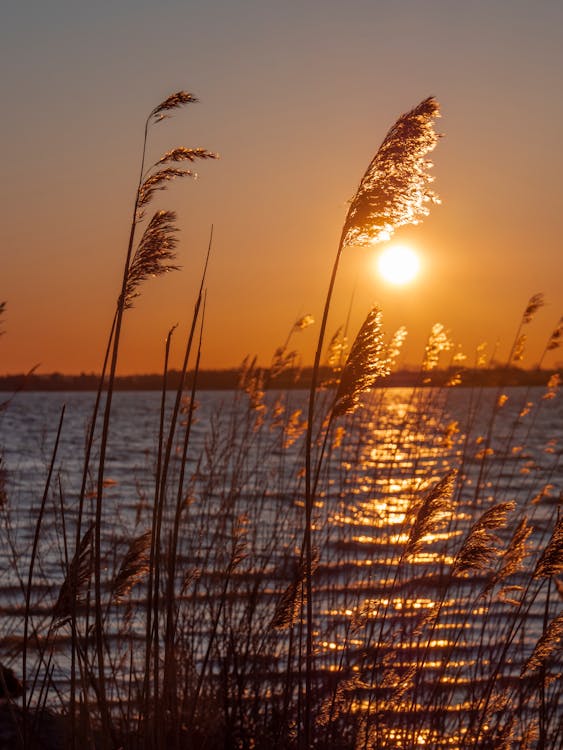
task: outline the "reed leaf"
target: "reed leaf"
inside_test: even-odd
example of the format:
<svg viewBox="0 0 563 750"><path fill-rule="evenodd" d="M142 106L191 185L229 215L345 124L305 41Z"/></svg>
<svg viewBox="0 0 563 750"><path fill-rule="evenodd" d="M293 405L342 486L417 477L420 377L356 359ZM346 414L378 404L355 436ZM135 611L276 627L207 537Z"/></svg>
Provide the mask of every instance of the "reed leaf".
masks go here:
<svg viewBox="0 0 563 750"><path fill-rule="evenodd" d="M363 177L348 212L343 229L344 245L356 244L365 245L389 239L396 228L408 224L416 224L429 213L428 204L440 202L429 186L432 180L427 169L432 165L424 158L437 144L438 136L434 130L433 121L439 114L439 104L433 97L428 97L412 110L402 115L389 131Z"/></svg>

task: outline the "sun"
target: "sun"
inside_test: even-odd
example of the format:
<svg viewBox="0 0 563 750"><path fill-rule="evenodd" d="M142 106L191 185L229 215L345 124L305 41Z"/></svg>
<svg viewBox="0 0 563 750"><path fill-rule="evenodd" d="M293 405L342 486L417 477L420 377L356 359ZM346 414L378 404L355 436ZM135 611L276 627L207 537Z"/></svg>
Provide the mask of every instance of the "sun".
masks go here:
<svg viewBox="0 0 563 750"><path fill-rule="evenodd" d="M388 283L399 286L407 284L413 281L418 275L420 268L420 262L416 253L409 247L402 245L391 245L384 250L377 258L377 268L379 273Z"/></svg>

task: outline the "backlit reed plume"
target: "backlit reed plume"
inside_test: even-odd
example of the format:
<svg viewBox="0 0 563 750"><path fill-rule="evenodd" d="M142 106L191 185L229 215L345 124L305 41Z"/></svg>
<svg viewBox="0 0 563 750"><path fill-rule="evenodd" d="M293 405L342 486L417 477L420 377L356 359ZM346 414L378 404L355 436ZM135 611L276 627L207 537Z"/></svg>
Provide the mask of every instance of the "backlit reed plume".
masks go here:
<svg viewBox="0 0 563 750"><path fill-rule="evenodd" d="M66 577L60 589L58 597L53 610L53 627L58 628L69 622L76 610L76 605L80 603L82 592L86 589L91 577L93 568L93 556L94 524L91 524L83 536L79 546L69 566Z"/></svg>
<svg viewBox="0 0 563 750"><path fill-rule="evenodd" d="M560 612L549 624L547 628L538 641L531 655L524 664L521 671L521 676L525 676L540 671L551 661L553 656L560 650L563 637L563 612Z"/></svg>
<svg viewBox="0 0 563 750"><path fill-rule="evenodd" d="M295 565L295 571L292 580L280 597L276 606L270 625L271 628L282 629L292 627L299 617L303 604L305 573L305 566L303 561L298 561Z"/></svg>
<svg viewBox="0 0 563 750"><path fill-rule="evenodd" d="M523 324L529 324L532 320L536 312L540 309L545 305L544 295L541 292L532 296L528 302L527 306L523 314L522 321Z"/></svg>
<svg viewBox="0 0 563 750"><path fill-rule="evenodd" d="M534 578L555 576L563 572L563 514L557 522L551 538L537 563L533 576Z"/></svg>
<svg viewBox="0 0 563 750"><path fill-rule="evenodd" d="M438 365L440 355L444 352L450 351L453 347L453 343L445 327L440 323L436 323L432 327L426 346L422 367L423 371L429 371L435 369Z"/></svg>
<svg viewBox="0 0 563 750"><path fill-rule="evenodd" d="M194 162L198 159L216 159L218 155L203 148L197 148L177 147L166 152L155 164L156 167L167 162L176 162L185 161Z"/></svg>
<svg viewBox="0 0 563 750"><path fill-rule="evenodd" d="M363 177L348 213L344 227L344 245L355 244L368 244L389 239L395 229L406 224L416 224L429 213L428 204L440 202L429 186L432 181L427 169L432 165L424 158L436 145L438 137L434 129L434 119L439 116L439 104L433 97L429 97L409 112L401 116L390 130Z"/></svg>
<svg viewBox="0 0 563 750"><path fill-rule="evenodd" d="M145 179L139 189L137 206L141 210L149 204L157 191L165 190L168 186L169 182L177 178L190 176L194 176L195 173L191 170L169 167L159 170Z"/></svg>
<svg viewBox="0 0 563 750"><path fill-rule="evenodd" d="M125 295L125 307L131 307L133 298L138 296L138 288L141 283L148 278L157 276L172 270L178 270L178 266L167 263L176 257L175 252L178 240L175 235L178 230L175 224L177 215L172 211L161 210L155 213L144 232L131 262L128 274Z"/></svg>
<svg viewBox="0 0 563 750"><path fill-rule="evenodd" d="M359 405L361 395L372 387L376 380L389 374L389 369L387 360L382 328L382 315L378 307L374 307L367 316L353 344L342 374L335 398L332 413L334 417L353 412Z"/></svg>
<svg viewBox="0 0 563 750"><path fill-rule="evenodd" d="M386 353L388 365L390 370L396 366L397 360L400 354L405 340L408 334L408 332L405 326L401 326L393 335L387 347L387 353Z"/></svg>
<svg viewBox="0 0 563 750"><path fill-rule="evenodd" d="M1 319L5 312L6 307L6 303L4 302L0 302L0 319ZM4 334L4 331L0 329L0 336Z"/></svg>
<svg viewBox="0 0 563 750"><path fill-rule="evenodd" d="M421 551L424 538L435 533L451 515L452 505L451 500L457 471L451 471L432 488L421 503L410 531L409 537L403 552L404 558L412 557Z"/></svg>
<svg viewBox="0 0 563 750"><path fill-rule="evenodd" d="M560 347L563 336L563 318L561 318L557 326L552 333L549 339L547 346L547 350L550 351L558 349Z"/></svg>
<svg viewBox="0 0 563 750"><path fill-rule="evenodd" d="M169 116L167 113L189 103L197 103L198 99L191 93L183 91L179 91L169 96L150 112L149 118L157 122Z"/></svg>
<svg viewBox="0 0 563 750"><path fill-rule="evenodd" d="M499 553L497 544L499 539L493 532L498 529L506 526L507 514L515 509L515 503L511 501L499 503L486 511L482 515L473 525L456 557L452 566L452 575L464 574L472 570L485 570L491 562Z"/></svg>
<svg viewBox="0 0 563 750"><path fill-rule="evenodd" d="M137 538L133 539L116 575L111 588L111 601L118 603L129 593L133 586L142 580L148 572L149 568L149 562L151 538L151 531L149 530Z"/></svg>
<svg viewBox="0 0 563 750"><path fill-rule="evenodd" d="M524 517L519 523L510 541L503 554L501 565L494 577L494 583L498 583L506 579L520 570L524 559L528 553L528 540L532 531L532 527L528 523L527 518Z"/></svg>

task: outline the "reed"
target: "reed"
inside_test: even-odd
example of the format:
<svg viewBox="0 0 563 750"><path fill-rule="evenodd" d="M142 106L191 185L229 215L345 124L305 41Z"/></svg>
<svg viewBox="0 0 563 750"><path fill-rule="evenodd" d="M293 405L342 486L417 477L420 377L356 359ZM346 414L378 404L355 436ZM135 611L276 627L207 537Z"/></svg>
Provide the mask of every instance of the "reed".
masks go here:
<svg viewBox="0 0 563 750"><path fill-rule="evenodd" d="M300 357L294 338L314 321L308 314L294 324L266 370L249 358L241 368L239 388L212 399L198 388L204 332L205 288L211 236L185 344L179 386L171 392L169 367L173 328L164 346L160 400L155 408L153 451L136 488L132 475L114 487L106 469L113 449L127 444L126 426L115 416L113 394L124 318L148 278L176 269L177 229L175 213L161 209L144 218L153 198L177 179L192 174L180 165L216 156L204 149L180 147L169 150L147 171L144 165L149 128L196 99L183 91L165 99L148 117L122 284L104 358L103 373L85 438L84 460L74 489L60 460L65 433L61 420L47 464L39 508L32 528L11 500L10 466L0 474L1 533L13 581L14 605L4 604L3 657L12 666L20 649L26 692L20 709L16 687L0 709L0 727L9 727L11 746L27 749L46 746L158 750L209 748L330 748L350 750L428 746L438 748L559 747L563 737L558 655L563 627L559 603L563 557L561 518L555 497L560 461L542 434L541 411L557 404L558 379L547 377L544 391L462 388L466 371L443 324L431 328L415 389L385 389L387 374L396 367L405 330L387 338L380 309L370 310L344 361L343 328L328 347L334 363L328 383L318 384L330 303L341 255L346 246L384 240L398 226L420 220L436 197L430 188L425 156L436 144L437 103L430 98L396 121L363 177L344 224L320 328L310 393L274 389L281 375L299 368ZM512 363L543 299L536 294L526 306L507 359ZM449 385L438 385L437 368L442 356L450 356ZM13 673L0 669L0 695L9 694ZM546 341L546 352L560 345L559 325ZM22 559L21 534L30 533L31 553ZM0 412L0 427L18 405L17 398Z"/></svg>

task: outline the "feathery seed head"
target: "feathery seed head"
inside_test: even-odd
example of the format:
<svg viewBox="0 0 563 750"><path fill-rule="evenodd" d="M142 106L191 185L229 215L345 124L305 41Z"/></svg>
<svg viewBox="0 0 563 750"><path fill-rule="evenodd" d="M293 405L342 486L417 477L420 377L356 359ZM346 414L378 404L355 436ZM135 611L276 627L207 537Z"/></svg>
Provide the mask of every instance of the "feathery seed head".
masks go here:
<svg viewBox="0 0 563 750"><path fill-rule="evenodd" d="M452 568L452 576L465 573L471 570L485 570L498 553L498 538L493 532L498 529L506 526L507 514L515 509L515 503L511 501L499 503L484 512L471 528L454 561Z"/></svg>
<svg viewBox="0 0 563 750"><path fill-rule="evenodd" d="M134 297L138 296L138 288L142 282L148 278L158 276L172 270L178 270L178 266L167 263L176 257L175 252L178 240L175 235L178 230L175 224L177 215L172 211L161 210L155 213L145 230L129 267L126 286L124 304L126 308L130 308Z"/></svg>
<svg viewBox="0 0 563 750"><path fill-rule="evenodd" d="M333 407L333 417L353 412L359 404L360 395L371 388L376 380L389 374L382 329L382 315L378 307L374 307L368 315L353 344L339 383Z"/></svg>
<svg viewBox="0 0 563 750"><path fill-rule="evenodd" d="M149 118L155 118L156 123L170 115L164 114L170 111L176 109L189 103L197 103L198 99L189 92L179 91L169 96L151 111Z"/></svg>
<svg viewBox="0 0 563 750"><path fill-rule="evenodd" d="M425 348L425 354L422 366L423 371L429 371L434 369L438 366L439 358L441 353L452 349L453 343L449 336L449 333L441 323L436 323L433 326Z"/></svg>
<svg viewBox="0 0 563 750"><path fill-rule="evenodd" d="M312 315L306 314L300 318L294 323L293 330L298 331L303 330L314 324L314 319Z"/></svg>
<svg viewBox="0 0 563 750"><path fill-rule="evenodd" d="M542 669L553 656L561 647L561 642L563 639L563 612L561 612L551 621L547 628L538 641L532 653L523 666L521 672L521 676L529 675Z"/></svg>
<svg viewBox="0 0 563 750"><path fill-rule="evenodd" d="M149 557L152 532L149 530L137 538L133 539L117 573L112 584L111 595L112 602L119 602L126 596L136 583L140 582L149 571Z"/></svg>
<svg viewBox="0 0 563 750"><path fill-rule="evenodd" d="M137 206L140 211L150 202L157 191L164 190L168 187L168 183L174 179L188 176L195 177L195 173L191 170L181 169L171 167L167 167L147 177L139 188Z"/></svg>
<svg viewBox="0 0 563 750"><path fill-rule="evenodd" d="M532 296L528 302L527 306L524 312L522 319L522 324L527 324L531 322L535 314L539 309L545 305L544 295L541 292Z"/></svg>
<svg viewBox="0 0 563 750"><path fill-rule="evenodd" d="M547 351L551 351L557 349L561 344L561 340L563 336L563 316L559 321L559 323L550 336L547 346ZM0 310L1 313L1 307Z"/></svg>
<svg viewBox="0 0 563 750"><path fill-rule="evenodd" d="M452 470L432 488L421 503L410 531L409 537L403 554L405 558L415 555L420 551L424 538L433 534L450 516L452 507L451 500L457 471Z"/></svg>
<svg viewBox="0 0 563 750"><path fill-rule="evenodd" d="M427 153L433 150L438 139L433 122L439 115L439 104L433 97L429 97L409 112L402 115L388 133L364 175L349 209L344 226L344 245L356 244L365 245L389 239L396 228L408 224L416 224L430 212L427 204L440 202L429 186L432 180L427 171L431 165L425 158Z"/></svg>
<svg viewBox="0 0 563 750"><path fill-rule="evenodd" d="M561 574L563 571L563 514L558 520L550 540L537 563L533 576L534 578L545 577L549 577Z"/></svg>
<svg viewBox="0 0 563 750"><path fill-rule="evenodd" d="M185 161L194 162L198 159L204 160L209 159L215 159L219 158L217 153L209 151L203 148L197 148L177 147L165 153L154 165L157 166L169 162L176 162Z"/></svg>
<svg viewBox="0 0 563 750"><path fill-rule="evenodd" d="M401 326L393 335L387 347L387 359L389 368L391 369L395 366L405 340L408 334L408 332L405 326Z"/></svg>

